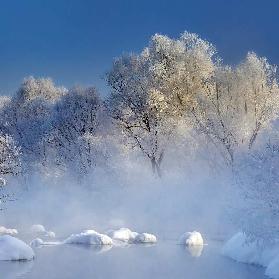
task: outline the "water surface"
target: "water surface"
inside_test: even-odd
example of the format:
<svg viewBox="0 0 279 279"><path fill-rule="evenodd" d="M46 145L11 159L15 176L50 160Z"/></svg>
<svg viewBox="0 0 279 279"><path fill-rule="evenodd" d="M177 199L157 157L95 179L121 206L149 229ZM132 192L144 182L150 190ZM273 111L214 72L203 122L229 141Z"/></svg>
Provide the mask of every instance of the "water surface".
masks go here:
<svg viewBox="0 0 279 279"><path fill-rule="evenodd" d="M254 266L237 263L220 255L222 243L216 241L209 242L208 246L204 246L203 251L196 250L190 251L185 247L178 245L173 241L161 241L157 244L152 246L136 245L132 245L124 247L103 247L105 248L79 245L69 245L49 246L35 249L36 259L31 262L0 262L0 279L14 279L18 278L25 279L81 279L85 278L104 279L108 278L121 279L125 278L142 279L156 278L175 279L185 278L192 279L255 279L266 278L264 275L264 269Z"/></svg>

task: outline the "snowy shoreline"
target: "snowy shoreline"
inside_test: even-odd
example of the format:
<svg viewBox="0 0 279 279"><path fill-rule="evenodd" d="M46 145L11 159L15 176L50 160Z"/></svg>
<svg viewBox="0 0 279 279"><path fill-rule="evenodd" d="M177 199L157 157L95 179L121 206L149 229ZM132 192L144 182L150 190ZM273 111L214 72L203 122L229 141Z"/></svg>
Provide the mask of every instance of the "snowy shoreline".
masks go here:
<svg viewBox="0 0 279 279"><path fill-rule="evenodd" d="M255 241L250 241L244 232L239 232L226 242L223 248L222 253L223 255L228 257L238 262L255 265L258 265L266 268L265 275L273 279L279 279L279 243L264 245L259 242Z"/></svg>

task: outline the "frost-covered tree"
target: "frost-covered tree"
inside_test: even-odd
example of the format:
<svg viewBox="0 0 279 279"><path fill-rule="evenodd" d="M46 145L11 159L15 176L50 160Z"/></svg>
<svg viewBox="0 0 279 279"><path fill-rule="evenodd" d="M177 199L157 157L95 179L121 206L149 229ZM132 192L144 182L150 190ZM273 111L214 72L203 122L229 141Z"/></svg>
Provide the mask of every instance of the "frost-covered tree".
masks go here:
<svg viewBox="0 0 279 279"><path fill-rule="evenodd" d="M199 95L197 105L193 107L192 113L200 130L207 135L210 140L223 148L224 152L223 154L229 164L234 163L234 155L237 150L247 149L251 149L261 129L266 128L277 116L279 106L278 99L279 92L276 77L276 68L270 65L265 58L259 58L253 53L249 53L246 59L240 65L235 68L220 66L216 66L214 76L207 83L204 91Z"/></svg>
<svg viewBox="0 0 279 279"><path fill-rule="evenodd" d="M123 56L114 61L112 69L107 75L107 81L111 89L111 93L107 101L107 108L110 116L113 118L120 128L121 132L125 135L132 147L136 147L150 160L153 171L161 176L161 163L163 159L165 147L174 127L174 123L165 115L163 104L160 100L162 96L154 86L154 80L151 70L150 57L147 51L143 51L140 55L133 55Z"/></svg>
<svg viewBox="0 0 279 279"><path fill-rule="evenodd" d="M149 59L149 70L152 71L153 86L156 90L160 106L164 108L164 112L175 117L188 119L188 123L208 137L208 142L216 146L220 151L228 164L232 164L234 160L234 154L238 148L244 148L251 149L261 129L266 128L278 113L278 85L276 79L276 67L269 64L265 58L259 58L255 53L249 53L246 58L241 64L234 68L222 65L220 60L216 58L216 50L210 43L200 38L195 34L185 32L177 41L164 36L156 35L152 38L148 47L144 52Z"/></svg>
<svg viewBox="0 0 279 279"><path fill-rule="evenodd" d="M50 79L36 79L31 77L24 80L24 81L17 92L3 108L1 112L1 127L4 132L10 134L21 148L22 153L25 165L27 167L38 161L40 161L43 155L43 151L42 140L49 130L49 122L53 106L66 92L66 88L56 87Z"/></svg>
<svg viewBox="0 0 279 279"><path fill-rule="evenodd" d="M278 171L279 165L279 150L278 133L276 138L263 145L258 146L256 149L243 156L238 166L238 178L239 192L242 202L238 206L237 211L238 215L236 217L237 223L244 232L252 239L267 242L278 241L279 226L277 221L279 216L279 175Z"/></svg>
<svg viewBox="0 0 279 279"><path fill-rule="evenodd" d="M55 160L55 164L63 169L68 168L81 174L85 174L96 165L97 161L104 159L102 156L100 125L102 110L102 103L99 96L94 88L82 88L76 87L71 90L61 98L61 100L55 105L52 117L51 130L47 140Z"/></svg>
<svg viewBox="0 0 279 279"><path fill-rule="evenodd" d="M19 174L21 170L20 151L20 150L16 145L14 141L10 136L6 135L0 135L0 174L1 176L10 175L17 175Z"/></svg>

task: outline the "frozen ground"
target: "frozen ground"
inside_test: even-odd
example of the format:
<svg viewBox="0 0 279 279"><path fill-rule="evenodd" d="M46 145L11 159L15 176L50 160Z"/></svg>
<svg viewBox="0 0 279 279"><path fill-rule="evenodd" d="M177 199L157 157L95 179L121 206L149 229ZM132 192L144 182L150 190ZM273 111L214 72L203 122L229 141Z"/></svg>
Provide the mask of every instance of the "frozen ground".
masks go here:
<svg viewBox="0 0 279 279"><path fill-rule="evenodd" d="M156 245L131 245L110 248L85 245L64 245L44 247L35 250L36 256L35 260L30 262L0 262L1 278L10 279L14 279L18 278L25 279L58 279L65 278L69 279L84 278L100 278L105 279L109 278L118 279L129 278L138 279L143 278L178 279L182 278L201 279L257 279L266 278L264 275L264 270L258 267L238 263L224 257L220 253L222 246L222 242L217 242L209 241L207 246L203 246L203 251L197 254L193 253L187 247L177 244L175 240L171 241L164 241L160 240ZM200 254L200 258L196 256Z"/></svg>

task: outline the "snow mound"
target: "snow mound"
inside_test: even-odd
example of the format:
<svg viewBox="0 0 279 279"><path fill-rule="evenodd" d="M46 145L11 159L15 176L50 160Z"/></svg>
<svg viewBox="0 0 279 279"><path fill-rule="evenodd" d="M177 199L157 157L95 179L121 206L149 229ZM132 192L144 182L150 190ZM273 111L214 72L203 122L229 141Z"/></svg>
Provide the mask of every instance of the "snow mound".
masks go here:
<svg viewBox="0 0 279 279"><path fill-rule="evenodd" d="M223 248L222 253L226 256L236 261L249 264L253 264L260 265L266 268L265 274L271 278L279 279L279 243L276 243L268 245L264 245L259 242L254 241L250 241L248 237L243 232L239 232L234 235L231 239L227 241Z"/></svg>
<svg viewBox="0 0 279 279"><path fill-rule="evenodd" d="M239 232L232 237L229 241L227 241L223 248L222 253L226 256L236 261L244 263L260 265L265 267L276 257L279 252L279 248L278 245L266 246L260 245L256 242L251 242L248 238L243 232Z"/></svg>
<svg viewBox="0 0 279 279"><path fill-rule="evenodd" d="M134 241L136 237L139 234L136 232L134 232L127 228L121 228L117 230L111 230L106 233L112 238L112 239L127 242Z"/></svg>
<svg viewBox="0 0 279 279"><path fill-rule="evenodd" d="M11 235L19 234L17 233L19 232L15 229L11 229L3 227L5 226L0 226L0 235L6 234Z"/></svg>
<svg viewBox="0 0 279 279"><path fill-rule="evenodd" d="M42 239L38 238L37 238L33 240L32 240L30 244L31 247L39 247L43 245L44 245L44 241Z"/></svg>
<svg viewBox="0 0 279 279"><path fill-rule="evenodd" d="M36 225L32 225L31 228L31 232L36 234L37 233L45 233L46 231L45 227L43 225L39 224L34 224Z"/></svg>
<svg viewBox="0 0 279 279"><path fill-rule="evenodd" d="M22 241L14 237L7 235L3 235L5 236L0 236L0 260L5 261L9 261L9 260L13 261L20 260L32 260L34 257L34 253L31 247L26 244Z"/></svg>
<svg viewBox="0 0 279 279"><path fill-rule="evenodd" d="M52 231L47 231L45 227L43 225L39 224L34 224L36 225L32 225L30 230L31 230L32 235L33 234L38 235L42 237L55 238L56 236L54 232Z"/></svg>
<svg viewBox="0 0 279 279"><path fill-rule="evenodd" d="M147 233L139 233L141 234L137 234L137 236L135 238L134 242L137 243L156 243L157 241L157 239L155 235Z"/></svg>
<svg viewBox="0 0 279 279"><path fill-rule="evenodd" d="M87 230L77 234L73 234L64 241L64 243L69 244L78 244L97 245L112 245L113 243L112 239L108 236L103 234L101 234L93 230Z"/></svg>
<svg viewBox="0 0 279 279"><path fill-rule="evenodd" d="M45 231L45 236L51 238L55 238L56 236L56 234L55 233L51 231L47 231L46 233Z"/></svg>
<svg viewBox="0 0 279 279"><path fill-rule="evenodd" d="M204 244L203 241L202 235L198 232L196 231L192 231L194 232L187 232L182 235L179 240L179 243L184 245L191 246L202 246Z"/></svg>
<svg viewBox="0 0 279 279"><path fill-rule="evenodd" d="M148 233L140 233L129 230L131 229L125 228L121 228L117 230L111 230L106 233L114 240L123 242L128 243L156 243L157 241L156 236Z"/></svg>

